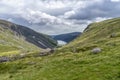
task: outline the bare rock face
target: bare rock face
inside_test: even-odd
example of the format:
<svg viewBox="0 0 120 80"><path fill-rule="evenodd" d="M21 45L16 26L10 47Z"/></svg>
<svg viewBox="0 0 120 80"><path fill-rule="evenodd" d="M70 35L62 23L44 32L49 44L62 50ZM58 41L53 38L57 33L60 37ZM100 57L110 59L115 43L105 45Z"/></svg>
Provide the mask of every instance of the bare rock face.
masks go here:
<svg viewBox="0 0 120 80"><path fill-rule="evenodd" d="M94 54L97 54L101 52L102 51L101 48L94 48L94 50L93 48L91 52Z"/></svg>

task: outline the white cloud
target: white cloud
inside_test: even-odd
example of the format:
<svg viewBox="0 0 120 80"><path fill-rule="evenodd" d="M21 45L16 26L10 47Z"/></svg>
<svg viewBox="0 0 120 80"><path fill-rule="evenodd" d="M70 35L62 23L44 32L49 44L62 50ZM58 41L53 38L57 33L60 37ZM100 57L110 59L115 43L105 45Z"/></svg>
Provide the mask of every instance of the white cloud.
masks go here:
<svg viewBox="0 0 120 80"><path fill-rule="evenodd" d="M36 11L28 9L26 14L24 16L24 12L21 12L23 13L18 15L22 15L20 16L27 20L31 23L35 24L44 23L54 25L59 25L62 24L67 25L71 24L63 19L50 15L46 13L40 11Z"/></svg>
<svg viewBox="0 0 120 80"><path fill-rule="evenodd" d="M69 11L64 14L65 19L66 18L69 18L70 16L75 15L75 11L71 10L73 11Z"/></svg>
<svg viewBox="0 0 120 80"><path fill-rule="evenodd" d="M111 18L107 18L103 17L104 18L100 17L96 17L98 18L94 18L96 19L91 22L98 22L109 19Z"/></svg>

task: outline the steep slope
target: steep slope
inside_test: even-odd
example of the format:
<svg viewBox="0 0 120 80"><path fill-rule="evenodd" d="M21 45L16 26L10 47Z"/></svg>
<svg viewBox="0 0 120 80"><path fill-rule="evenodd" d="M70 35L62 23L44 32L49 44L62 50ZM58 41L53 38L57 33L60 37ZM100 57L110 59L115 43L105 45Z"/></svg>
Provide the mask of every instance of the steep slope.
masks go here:
<svg viewBox="0 0 120 80"><path fill-rule="evenodd" d="M19 53L21 51L34 51L44 48L52 48L56 46L56 41L49 37L49 36L42 34L36 32L30 29L20 25L17 25L13 23L7 21L1 20L0 21L0 49L1 55L3 51L3 54L12 53Z"/></svg>
<svg viewBox="0 0 120 80"><path fill-rule="evenodd" d="M52 37L56 40L60 40L64 41L68 43L73 40L77 37L81 35L81 33L79 32L72 32L74 33L69 33L57 35L53 35Z"/></svg>
<svg viewBox="0 0 120 80"><path fill-rule="evenodd" d="M119 43L120 37L119 39L120 33L120 26L119 28L120 24L120 18L114 18L116 19L112 19L96 23L93 23L88 26L85 30L83 34L82 33L81 37L79 37L69 44L63 47L64 48L70 48L68 49L76 48L78 51L79 53L79 49L80 51L83 47L85 50L85 46L86 48L101 47L106 47L104 46L108 47L113 44L113 45Z"/></svg>
<svg viewBox="0 0 120 80"><path fill-rule="evenodd" d="M42 57L31 57L25 58L21 60L11 62L3 63L0 66L0 76L1 80L120 80L120 18L114 18L116 19L112 19L96 23L91 24L84 32L83 34L72 42L56 51L53 55ZM95 48L97 47L101 48L102 51L101 52L97 54L94 54L90 51L94 48Z"/></svg>

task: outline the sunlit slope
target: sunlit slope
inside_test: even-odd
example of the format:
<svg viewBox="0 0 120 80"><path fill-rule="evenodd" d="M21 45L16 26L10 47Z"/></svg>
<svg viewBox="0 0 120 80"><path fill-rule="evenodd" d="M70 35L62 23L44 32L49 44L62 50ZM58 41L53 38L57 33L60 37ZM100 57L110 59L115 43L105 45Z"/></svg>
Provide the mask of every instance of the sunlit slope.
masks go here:
<svg viewBox="0 0 120 80"><path fill-rule="evenodd" d="M36 51L37 49L37 51L41 49L36 46L25 41L24 37L17 35L16 34L16 33L11 30L0 23L0 55L13 54L22 52L23 51L25 52L29 51L27 52L32 51ZM5 23L6 25L10 23Z"/></svg>

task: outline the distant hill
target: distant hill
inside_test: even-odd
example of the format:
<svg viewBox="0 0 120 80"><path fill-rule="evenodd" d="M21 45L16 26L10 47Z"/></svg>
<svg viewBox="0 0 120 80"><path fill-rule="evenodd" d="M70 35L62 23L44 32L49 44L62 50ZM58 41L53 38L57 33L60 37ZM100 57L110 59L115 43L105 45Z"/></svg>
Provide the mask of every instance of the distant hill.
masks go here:
<svg viewBox="0 0 120 80"><path fill-rule="evenodd" d="M29 50L35 50L36 48L39 49L53 48L57 45L57 41L53 40L50 36L36 32L35 31L23 26L12 23L4 20L0 20L0 51L5 51L3 50L7 51L9 47L10 50L18 49L16 50L20 49Z"/></svg>
<svg viewBox="0 0 120 80"><path fill-rule="evenodd" d="M73 33L69 33L57 35L52 35L53 39L58 40L60 40L68 43L73 40L77 37L81 35L81 32L71 32Z"/></svg>

